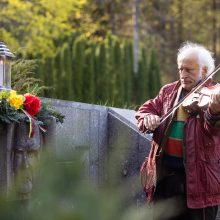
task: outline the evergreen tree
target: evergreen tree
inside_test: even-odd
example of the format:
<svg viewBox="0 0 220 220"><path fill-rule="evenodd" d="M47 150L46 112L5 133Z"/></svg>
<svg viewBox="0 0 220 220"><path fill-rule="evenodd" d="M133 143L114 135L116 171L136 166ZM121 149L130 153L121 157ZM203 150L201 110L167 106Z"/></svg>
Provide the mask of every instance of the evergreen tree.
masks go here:
<svg viewBox="0 0 220 220"><path fill-rule="evenodd" d="M115 94L117 94L116 87L116 79L115 66L114 51L115 37L109 34L107 38L106 47L107 45L107 59L106 70L109 77L108 80L109 91L109 95L108 100L111 105L115 105Z"/></svg>
<svg viewBox="0 0 220 220"><path fill-rule="evenodd" d="M54 98L56 97L56 93L55 86L57 83L56 73L56 69L54 68L55 66L55 59L53 58L49 58L50 62L50 72L52 84L50 88L49 87L49 92L50 96L49 94L48 97L52 97Z"/></svg>
<svg viewBox="0 0 220 220"><path fill-rule="evenodd" d="M109 100L109 77L109 73L107 65L107 48L105 43L103 42L96 47L95 56L95 82L97 90L96 88L95 92L96 100L97 103L104 102Z"/></svg>
<svg viewBox="0 0 220 220"><path fill-rule="evenodd" d="M61 72L61 68L60 53L57 53L55 57L54 67L55 79L54 90L55 88L55 98L61 98L62 94L62 83Z"/></svg>
<svg viewBox="0 0 220 220"><path fill-rule="evenodd" d="M72 100L74 99L73 88L73 79L72 64L72 56L70 48L71 48L69 44L64 44L63 51L63 67L65 71L64 79L64 83L65 99Z"/></svg>
<svg viewBox="0 0 220 220"><path fill-rule="evenodd" d="M95 84L94 77L94 47L93 45L89 45L89 49L88 47L85 51L85 64L84 69L83 86L83 102L92 103L94 103L95 93L95 87L94 82Z"/></svg>
<svg viewBox="0 0 220 220"><path fill-rule="evenodd" d="M53 59L49 58L45 61L47 62L43 65L42 66L44 70L43 71L43 75L44 75L43 79L46 84L46 86L50 87L45 92L45 96L48 97L53 97L54 87L53 89L54 84L53 67Z"/></svg>
<svg viewBox="0 0 220 220"><path fill-rule="evenodd" d="M37 67L36 71L38 76L40 80L43 80L41 81L45 83L43 84L47 86L47 82L45 81L44 80L45 66L44 62L40 61L37 62ZM43 94L42 95L47 97L47 91L43 91Z"/></svg>
<svg viewBox="0 0 220 220"><path fill-rule="evenodd" d="M131 104L132 100L133 88L132 89L133 81L133 77L132 79L133 71L133 49L131 41L125 41L124 43L123 52L123 56L124 64L123 62L124 68L124 72L125 76L124 83L125 94L124 98L125 104Z"/></svg>
<svg viewBox="0 0 220 220"><path fill-rule="evenodd" d="M158 65L156 52L153 50L152 49L150 55L149 72L149 92L150 98L153 98L158 92L161 86L160 76L159 69L159 65Z"/></svg>
<svg viewBox="0 0 220 220"><path fill-rule="evenodd" d="M114 42L113 50L114 68L114 81L115 79L113 86L114 84L114 92L113 97L114 103L118 106L123 106L124 104L124 76L122 60L122 54L119 42L118 40Z"/></svg>
<svg viewBox="0 0 220 220"><path fill-rule="evenodd" d="M149 93L150 93L148 85L149 85L149 76L148 61L145 48L142 47L141 55L140 66L140 84L140 90L139 95L140 93L140 98L139 103L143 103L144 102L150 98Z"/></svg>
<svg viewBox="0 0 220 220"><path fill-rule="evenodd" d="M68 95L67 84L67 77L66 68L65 51L67 46L68 45L64 44L59 54L59 71L60 77L59 88L58 92L60 100L61 99L67 99Z"/></svg>
<svg viewBox="0 0 220 220"><path fill-rule="evenodd" d="M75 101L82 101L82 97L83 79L83 75L85 60L85 54L86 44L85 39L81 36L74 41L73 48L73 54L72 58L73 68L74 77L73 82L74 87Z"/></svg>

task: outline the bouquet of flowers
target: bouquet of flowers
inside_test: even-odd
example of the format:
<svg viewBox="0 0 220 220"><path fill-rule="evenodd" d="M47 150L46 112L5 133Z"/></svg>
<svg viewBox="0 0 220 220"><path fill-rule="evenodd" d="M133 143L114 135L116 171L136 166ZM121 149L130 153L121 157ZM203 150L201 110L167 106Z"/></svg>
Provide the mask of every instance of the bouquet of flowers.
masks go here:
<svg viewBox="0 0 220 220"><path fill-rule="evenodd" d="M36 96L32 94L28 93L22 95L17 93L15 90L1 90L0 93L0 122L7 123L17 122L18 123L22 121L26 121L30 123L30 133L31 131L31 125L34 121L40 125L38 126L43 126L43 119L47 118L47 117L51 116L55 117L57 121L62 123L64 118L64 116L50 107L44 103L41 103L41 100ZM43 131L43 127L39 127L42 129Z"/></svg>

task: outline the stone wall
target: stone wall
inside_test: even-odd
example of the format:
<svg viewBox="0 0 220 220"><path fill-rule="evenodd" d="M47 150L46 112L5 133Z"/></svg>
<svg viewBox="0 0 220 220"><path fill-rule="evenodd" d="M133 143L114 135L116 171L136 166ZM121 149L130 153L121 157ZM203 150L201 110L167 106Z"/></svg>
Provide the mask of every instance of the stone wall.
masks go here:
<svg viewBox="0 0 220 220"><path fill-rule="evenodd" d="M140 188L139 178L137 177L142 162L146 156L149 150L149 144L150 136L142 135L138 132L133 110L128 110L75 102L56 100L44 99L44 101L49 102L58 110L66 116L64 124L57 126L57 158L60 163L73 162L71 155L73 155L76 150L85 149L85 162L89 176L95 183L100 184L108 177L106 165L115 153L113 152L117 152L117 157L113 163L118 165L117 171L119 176L122 180L134 177L137 179Z"/></svg>

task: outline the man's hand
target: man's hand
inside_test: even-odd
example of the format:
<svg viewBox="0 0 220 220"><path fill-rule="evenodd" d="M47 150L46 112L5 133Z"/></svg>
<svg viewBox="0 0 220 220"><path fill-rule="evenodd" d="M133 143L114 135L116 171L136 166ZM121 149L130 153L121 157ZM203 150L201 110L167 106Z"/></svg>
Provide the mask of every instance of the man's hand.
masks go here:
<svg viewBox="0 0 220 220"><path fill-rule="evenodd" d="M210 110L211 108L211 113L216 114L220 114L220 91L215 91L211 96L211 100L209 104Z"/></svg>
<svg viewBox="0 0 220 220"><path fill-rule="evenodd" d="M154 131L160 124L160 117L156 115L148 115L144 117L144 126L145 126L147 130Z"/></svg>

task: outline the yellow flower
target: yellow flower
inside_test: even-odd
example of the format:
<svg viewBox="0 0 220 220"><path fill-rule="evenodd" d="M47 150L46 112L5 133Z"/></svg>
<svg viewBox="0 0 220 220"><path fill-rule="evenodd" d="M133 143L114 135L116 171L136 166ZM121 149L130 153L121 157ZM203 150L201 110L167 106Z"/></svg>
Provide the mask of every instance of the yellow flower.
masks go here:
<svg viewBox="0 0 220 220"><path fill-rule="evenodd" d="M17 109L21 108L23 104L24 98L22 95L18 95L16 91L15 90L11 90L10 93L9 98L8 96L8 101L10 105L11 106L15 108L16 109Z"/></svg>

